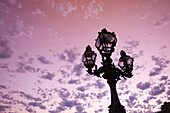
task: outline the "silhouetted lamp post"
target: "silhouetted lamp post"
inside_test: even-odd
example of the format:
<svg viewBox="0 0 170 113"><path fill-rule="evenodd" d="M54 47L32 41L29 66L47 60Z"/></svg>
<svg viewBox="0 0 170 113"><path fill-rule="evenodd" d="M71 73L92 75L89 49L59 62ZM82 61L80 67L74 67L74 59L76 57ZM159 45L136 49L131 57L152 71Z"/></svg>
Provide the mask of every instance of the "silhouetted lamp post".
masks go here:
<svg viewBox="0 0 170 113"><path fill-rule="evenodd" d="M112 63L111 55L114 51L114 47L116 46L117 40L116 36L114 32L108 32L105 28L100 31L102 32L98 32L98 37L97 37L95 45L102 57L102 66L98 69L96 64L95 66L95 63L97 54L93 51L89 45L87 46L82 58L82 60L85 66L88 70L87 71L88 73L94 75L98 77L102 77L105 79L106 79L108 84L109 84L111 92L111 104L109 107L109 113L125 113L125 109L124 108L121 104L118 97L116 89L116 84L119 79L120 81L120 76L124 78L125 80L127 77L129 78L133 76L131 72L132 72L133 68L133 61L135 61L122 50L121 51L120 53L121 57L120 57L118 65L121 69L120 69L114 65L113 61ZM95 69L92 68L96 67L95 68ZM101 75L102 73L102 76Z"/></svg>

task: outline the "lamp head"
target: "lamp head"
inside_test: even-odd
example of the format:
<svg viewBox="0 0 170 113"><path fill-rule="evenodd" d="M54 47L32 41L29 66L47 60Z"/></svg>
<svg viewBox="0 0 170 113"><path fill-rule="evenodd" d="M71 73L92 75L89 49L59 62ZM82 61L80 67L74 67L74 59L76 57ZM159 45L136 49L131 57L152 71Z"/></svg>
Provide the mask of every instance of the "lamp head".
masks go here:
<svg viewBox="0 0 170 113"><path fill-rule="evenodd" d="M94 67L96 59L97 54L93 51L92 50L89 44L86 48L86 49L82 57L82 61L84 64L86 68L91 69Z"/></svg>
<svg viewBox="0 0 170 113"><path fill-rule="evenodd" d="M122 49L120 53L121 55L121 56L119 60L119 63L118 64L121 69L125 72L131 73L133 69L133 63L134 59L131 57L127 55L126 54Z"/></svg>
<svg viewBox="0 0 170 113"><path fill-rule="evenodd" d="M95 45L96 47L99 51L101 55L106 56L111 56L111 55L114 51L114 47L116 46L117 40L116 36L114 32L110 33L112 32L108 32L105 28L100 31L102 32L98 32L98 37L97 37Z"/></svg>

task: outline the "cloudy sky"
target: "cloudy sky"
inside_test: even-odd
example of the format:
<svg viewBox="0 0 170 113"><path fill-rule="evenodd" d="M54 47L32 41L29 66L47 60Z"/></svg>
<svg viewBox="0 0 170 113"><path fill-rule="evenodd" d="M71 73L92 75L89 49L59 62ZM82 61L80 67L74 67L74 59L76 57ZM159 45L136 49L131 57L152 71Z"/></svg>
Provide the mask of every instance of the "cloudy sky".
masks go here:
<svg viewBox="0 0 170 113"><path fill-rule="evenodd" d="M169 0L0 0L0 113L8 112L13 113L108 113L107 107L110 105L110 90L106 80L88 74L81 61L81 57L87 45L90 44L94 51L98 54L96 64L101 67L101 57L94 45L95 41L99 32L104 28L111 32L115 32L118 42L112 57L116 66L118 64L119 54L122 49L135 59L134 64L133 77L126 80L122 79L117 84L117 89L121 103L125 106L127 113L150 113L159 111L162 104L166 101L170 101L170 78L169 74L170 70L170 45L170 13Z"/></svg>

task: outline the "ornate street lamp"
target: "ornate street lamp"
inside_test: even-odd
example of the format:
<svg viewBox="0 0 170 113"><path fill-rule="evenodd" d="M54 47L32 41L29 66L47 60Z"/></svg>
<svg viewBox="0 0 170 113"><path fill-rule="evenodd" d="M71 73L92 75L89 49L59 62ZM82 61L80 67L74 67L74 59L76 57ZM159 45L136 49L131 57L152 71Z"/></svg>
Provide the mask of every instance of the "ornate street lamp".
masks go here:
<svg viewBox="0 0 170 113"><path fill-rule="evenodd" d="M102 73L102 77L107 80L108 85L109 84L111 92L111 104L109 107L109 113L125 113L125 109L124 108L121 104L118 97L116 89L116 84L119 79L120 81L120 77L123 77L125 80L127 77L129 78L133 76L131 72L132 72L133 68L133 61L135 61L122 50L120 53L121 57L120 57L118 65L121 69L120 69L113 64L115 63L112 63L111 55L114 51L115 50L114 47L116 46L117 40L116 36L114 32L108 32L105 28L100 31L102 32L98 32L98 37L97 37L95 45L96 47L99 51L102 57L102 66L98 69L97 70L97 65L95 65L96 56L97 56L95 52L93 51L89 45L87 46L82 58L82 60L86 68L88 68L88 73L94 75L100 78ZM95 68L96 69L92 70L94 66Z"/></svg>

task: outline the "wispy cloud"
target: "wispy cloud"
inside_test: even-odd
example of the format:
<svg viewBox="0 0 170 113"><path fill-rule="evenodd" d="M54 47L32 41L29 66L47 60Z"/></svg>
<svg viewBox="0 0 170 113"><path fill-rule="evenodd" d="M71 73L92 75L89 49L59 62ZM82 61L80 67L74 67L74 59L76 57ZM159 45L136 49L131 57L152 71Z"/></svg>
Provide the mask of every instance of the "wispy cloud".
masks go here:
<svg viewBox="0 0 170 113"><path fill-rule="evenodd" d="M11 4L16 4L16 0L9 0L7 1Z"/></svg>
<svg viewBox="0 0 170 113"><path fill-rule="evenodd" d="M83 92L88 89L86 88L88 87L82 86L78 87L77 86L77 90Z"/></svg>
<svg viewBox="0 0 170 113"><path fill-rule="evenodd" d="M5 112L5 110L11 108L10 106L4 105L0 105L0 112Z"/></svg>
<svg viewBox="0 0 170 113"><path fill-rule="evenodd" d="M20 96L25 98L29 100L38 101L42 101L42 99L38 97L35 97L29 94L24 93L26 92L20 91L12 91L12 93L15 93L20 95Z"/></svg>
<svg viewBox="0 0 170 113"><path fill-rule="evenodd" d="M42 103L38 102L29 102L28 105L35 107L39 107L39 108L44 110L45 108L46 110L46 106L42 105Z"/></svg>
<svg viewBox="0 0 170 113"><path fill-rule="evenodd" d="M1 85L0 84L0 89L7 89L7 86Z"/></svg>
<svg viewBox="0 0 170 113"><path fill-rule="evenodd" d="M0 59L4 59L12 57L13 53L12 48L10 46L10 41L6 38L0 34Z"/></svg>
<svg viewBox="0 0 170 113"><path fill-rule="evenodd" d="M48 16L44 13L46 12L44 12L40 9L39 8L32 12L33 15L45 16L43 17Z"/></svg>
<svg viewBox="0 0 170 113"><path fill-rule="evenodd" d="M46 58L47 57L42 56L38 56L38 60L43 64L53 64L50 62L51 61Z"/></svg>
<svg viewBox="0 0 170 113"><path fill-rule="evenodd" d="M68 84L80 84L81 83L79 79L70 79L68 82Z"/></svg>
<svg viewBox="0 0 170 113"><path fill-rule="evenodd" d="M163 69L167 67L167 66L170 62L170 60L167 60L166 57L161 57L151 56L151 59L156 63L154 64L158 67L155 67L150 71L149 76L153 76L158 75L162 72Z"/></svg>
<svg viewBox="0 0 170 113"><path fill-rule="evenodd" d="M74 63L77 58L80 54L77 50L77 48L73 47L74 48L66 49L62 52L64 53L59 54L58 52L57 57L60 59L58 60L65 61L70 63Z"/></svg>
<svg viewBox="0 0 170 113"><path fill-rule="evenodd" d="M103 80L98 79L100 80L96 80L96 82L94 84L95 88L101 89L105 87L105 84L101 81Z"/></svg>
<svg viewBox="0 0 170 113"><path fill-rule="evenodd" d="M81 1L74 1L74 2L67 0L66 1L62 0L59 2L54 1L52 0L48 0L47 3L51 8L55 8L56 10L56 12L60 12L64 18L65 17L66 17L74 12L78 10L82 12L83 13L82 17L85 19L90 18L94 18L99 17L99 14L104 11L103 9L103 5L102 1L100 1L96 2L95 0Z"/></svg>
<svg viewBox="0 0 170 113"><path fill-rule="evenodd" d="M169 23L170 21L170 12L167 12L161 16L163 17L155 23L155 28L158 28Z"/></svg>
<svg viewBox="0 0 170 113"><path fill-rule="evenodd" d="M55 76L55 73L47 72L46 74L41 76L41 78L46 79L51 81L51 79L52 81Z"/></svg>
<svg viewBox="0 0 170 113"><path fill-rule="evenodd" d="M75 64L73 70L72 71L73 75L75 73L76 76L81 76L82 72L82 70L84 67L82 63L78 64Z"/></svg>

